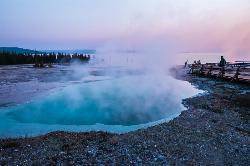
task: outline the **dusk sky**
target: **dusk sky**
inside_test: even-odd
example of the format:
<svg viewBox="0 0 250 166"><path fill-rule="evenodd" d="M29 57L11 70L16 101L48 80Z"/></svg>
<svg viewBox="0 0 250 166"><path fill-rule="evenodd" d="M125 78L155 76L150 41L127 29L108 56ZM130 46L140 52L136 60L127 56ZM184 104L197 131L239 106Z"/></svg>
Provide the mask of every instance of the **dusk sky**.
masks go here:
<svg viewBox="0 0 250 166"><path fill-rule="evenodd" d="M178 53L222 53L229 56L233 60L239 59L250 60L250 0L126 0L122 1L116 0L1 0L0 5L0 46L15 46L36 49L72 49L85 48L94 49L110 47L117 47L127 49L141 49L151 47L160 48L166 50L172 50Z"/></svg>

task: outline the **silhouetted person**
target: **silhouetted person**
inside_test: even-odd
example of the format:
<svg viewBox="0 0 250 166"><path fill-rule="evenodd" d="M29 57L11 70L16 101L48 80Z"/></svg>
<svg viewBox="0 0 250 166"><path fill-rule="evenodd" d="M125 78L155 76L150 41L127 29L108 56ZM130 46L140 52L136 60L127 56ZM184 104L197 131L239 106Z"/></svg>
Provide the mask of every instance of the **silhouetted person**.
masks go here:
<svg viewBox="0 0 250 166"><path fill-rule="evenodd" d="M201 65L201 61L199 59L197 62L198 65Z"/></svg>
<svg viewBox="0 0 250 166"><path fill-rule="evenodd" d="M222 55L221 58L219 65L220 67L224 67L226 65L226 61Z"/></svg>
<svg viewBox="0 0 250 166"><path fill-rule="evenodd" d="M184 68L186 68L188 63L188 59L185 63Z"/></svg>

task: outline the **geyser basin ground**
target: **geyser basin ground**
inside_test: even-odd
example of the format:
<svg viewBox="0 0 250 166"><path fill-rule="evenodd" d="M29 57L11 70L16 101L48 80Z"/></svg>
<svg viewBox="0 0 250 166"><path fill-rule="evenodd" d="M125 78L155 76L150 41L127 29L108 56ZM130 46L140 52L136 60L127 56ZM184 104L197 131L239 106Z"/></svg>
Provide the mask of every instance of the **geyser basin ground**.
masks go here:
<svg viewBox="0 0 250 166"><path fill-rule="evenodd" d="M30 136L47 133L47 132L60 130L67 131L105 131L121 133L132 131L141 128L150 126L158 123L167 121L179 115L184 108L181 103L182 99L190 97L199 93L200 91L191 86L188 82L180 81L165 75L146 74L130 75L128 74L121 77L111 76L107 77L99 76L91 77L90 81L78 81L78 84L73 83L62 89L57 91L42 99L12 107L8 107L0 110L0 137Z"/></svg>

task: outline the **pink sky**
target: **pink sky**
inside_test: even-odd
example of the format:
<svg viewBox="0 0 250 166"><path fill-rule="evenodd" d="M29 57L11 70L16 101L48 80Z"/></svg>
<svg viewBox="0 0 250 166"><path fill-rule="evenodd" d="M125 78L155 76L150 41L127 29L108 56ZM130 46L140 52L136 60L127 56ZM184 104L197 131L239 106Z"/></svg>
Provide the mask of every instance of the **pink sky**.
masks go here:
<svg viewBox="0 0 250 166"><path fill-rule="evenodd" d="M170 56L174 56L174 54L186 52L197 53L223 54L230 60L250 60L250 0L208 0L204 1L198 0L129 0L125 1L109 0L104 1L98 0L76 0L72 1L68 0L56 0L52 1L48 0L39 1L27 0L2 0L0 3L0 46L15 46L40 49L64 49L87 48L105 49L108 47L120 49L135 49L146 50L150 48L155 48L152 50L164 51Z"/></svg>

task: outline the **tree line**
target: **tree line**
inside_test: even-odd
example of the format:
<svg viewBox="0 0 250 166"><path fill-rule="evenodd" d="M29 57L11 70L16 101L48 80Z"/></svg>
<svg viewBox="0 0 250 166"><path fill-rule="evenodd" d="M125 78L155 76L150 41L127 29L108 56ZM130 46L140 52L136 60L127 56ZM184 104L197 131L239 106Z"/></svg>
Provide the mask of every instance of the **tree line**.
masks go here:
<svg viewBox="0 0 250 166"><path fill-rule="evenodd" d="M90 55L78 54L72 54L74 55L59 53L58 54L52 53L38 53L40 54L22 53L8 52L2 51L4 52L0 52L0 65L10 65L25 64L29 64L40 65L38 66L45 64L65 63L70 63L73 61L88 62L90 59Z"/></svg>

